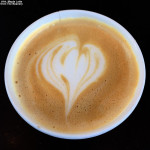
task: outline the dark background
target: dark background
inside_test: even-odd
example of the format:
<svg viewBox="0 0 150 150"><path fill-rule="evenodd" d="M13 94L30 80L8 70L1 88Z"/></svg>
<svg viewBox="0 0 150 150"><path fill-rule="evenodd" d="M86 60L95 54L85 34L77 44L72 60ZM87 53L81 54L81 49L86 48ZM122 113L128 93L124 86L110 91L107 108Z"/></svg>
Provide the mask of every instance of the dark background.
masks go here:
<svg viewBox="0 0 150 150"><path fill-rule="evenodd" d="M149 53L150 49L150 15L150 11L149 4L142 1L139 2L130 0L121 1L118 3L114 1L110 3L112 1L86 1L83 3L75 1L54 1L56 2L45 0L38 1L36 0L28 1L22 0L23 6L0 6L0 149L2 150L13 149L17 150L38 149L49 149L53 148L80 149L86 148L90 149L113 150L111 149L132 150L146 150L150 149L150 143L149 139L150 131L150 108L149 104L150 99L148 93L150 86L150 57ZM63 10L66 9L79 9L88 10L100 13L109 17L115 20L125 27L133 36L136 40L140 47L144 57L147 71L147 75L146 82L143 94L140 101L138 105L130 117L124 122L116 128L109 132L97 137L89 139L79 140L67 140L55 138L44 134L36 130L26 123L16 112L12 106L9 100L5 89L4 80L4 68L7 55L13 43L20 33L28 26L33 22L43 16L59 10Z"/></svg>

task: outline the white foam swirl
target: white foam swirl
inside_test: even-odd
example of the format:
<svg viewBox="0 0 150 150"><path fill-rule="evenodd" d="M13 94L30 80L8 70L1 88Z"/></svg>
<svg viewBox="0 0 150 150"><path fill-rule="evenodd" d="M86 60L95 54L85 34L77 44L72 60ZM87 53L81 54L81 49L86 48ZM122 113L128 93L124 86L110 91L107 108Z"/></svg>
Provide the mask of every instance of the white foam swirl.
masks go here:
<svg viewBox="0 0 150 150"><path fill-rule="evenodd" d="M63 40L50 44L47 50L42 52L42 53L38 59L36 65L36 70L39 77L39 69L41 70L42 74L48 82L54 86L56 88L63 94L65 101L66 114L67 116L72 106L77 98L81 92L87 88L90 84L96 81L104 70L105 61L104 56L99 48L89 43L86 44L81 47L79 42L76 37L71 39Z"/></svg>

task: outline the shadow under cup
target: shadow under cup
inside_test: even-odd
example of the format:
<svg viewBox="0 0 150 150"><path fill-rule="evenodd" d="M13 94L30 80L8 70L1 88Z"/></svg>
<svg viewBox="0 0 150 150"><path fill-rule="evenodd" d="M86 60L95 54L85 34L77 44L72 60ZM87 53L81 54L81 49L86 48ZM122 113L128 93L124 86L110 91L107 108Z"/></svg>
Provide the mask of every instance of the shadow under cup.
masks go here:
<svg viewBox="0 0 150 150"><path fill-rule="evenodd" d="M5 84L8 96L13 106L20 116L29 124L33 127L42 132L55 137L67 139L83 139L92 137L97 136L109 131L117 126L123 122L133 111L137 105L139 101L143 91L145 82L145 66L143 57L140 49L138 45L134 39L128 31L123 27L119 24L113 20L107 17L97 13L83 10L65 10L63 11L59 11L43 17L33 23L22 32L18 37L12 46L8 55L5 67L5 75L4 73L5 80ZM68 134L51 131L43 128L38 128L38 126L25 114L24 110L21 109L19 102L15 94L13 89L13 85L11 76L13 68L13 65L14 59L20 47L23 42L32 32L40 27L45 24L52 22L52 21L67 18L81 18L83 17L90 18L103 22L108 25L114 28L121 33L128 42L132 48L133 52L136 57L139 68L139 80L134 96L132 100L126 108L121 114L119 117L118 117L112 122L106 126L101 129L95 130L91 132L78 134Z"/></svg>

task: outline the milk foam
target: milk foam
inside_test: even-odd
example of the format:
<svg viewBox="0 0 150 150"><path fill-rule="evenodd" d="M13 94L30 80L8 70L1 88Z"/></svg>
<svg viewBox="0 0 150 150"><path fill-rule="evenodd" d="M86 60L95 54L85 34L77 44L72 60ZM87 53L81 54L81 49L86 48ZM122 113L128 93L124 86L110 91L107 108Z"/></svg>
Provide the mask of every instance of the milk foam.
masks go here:
<svg viewBox="0 0 150 150"><path fill-rule="evenodd" d="M97 80L101 75L104 71L105 67L105 59L103 54L102 53L101 49L92 44L88 43L87 43L82 46L81 47L80 42L77 36L72 36L71 38L61 39L52 43L48 46L46 50L43 50L36 63L36 72L38 77L40 78L40 74L39 71L40 71L45 79L52 85L60 91L63 95L65 100L65 104L66 116L67 116L75 101L82 91L84 91L89 85Z"/></svg>

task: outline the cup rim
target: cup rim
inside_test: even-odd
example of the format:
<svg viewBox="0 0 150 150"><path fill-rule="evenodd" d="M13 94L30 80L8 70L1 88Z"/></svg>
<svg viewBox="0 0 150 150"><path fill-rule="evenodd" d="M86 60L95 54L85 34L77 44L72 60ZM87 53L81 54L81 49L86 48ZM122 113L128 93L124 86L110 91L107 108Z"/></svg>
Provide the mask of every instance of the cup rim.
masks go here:
<svg viewBox="0 0 150 150"><path fill-rule="evenodd" d="M69 10L65 10L54 12L42 17L31 24L19 35L13 44L8 54L5 65L4 74L4 78L6 90L10 101L14 108L17 112L22 118L24 120L30 125L34 128L41 132L45 133L45 134L59 138L66 139L85 139L95 137L105 133L113 129L119 125L129 117L136 107L142 95L144 88L146 77L146 72L144 59L140 48L135 40L131 34L121 25L117 22L110 18L101 14L94 12L85 10L71 9ZM48 21L49 18L54 17L54 19L58 20L61 15L62 18L66 18L70 16L72 15L70 14L74 14L76 19L77 18L81 18L81 14L86 17L95 19L103 22L110 26L111 26L121 33L125 39L129 42L130 45L134 47L139 54L139 58L138 56L137 61L138 65L140 62L139 69L139 73L142 73L142 77L139 79L140 84L140 86L138 82L139 89L138 89L136 98L129 110L127 110L119 120L111 124L110 124L102 129L95 130L90 132L84 133L71 134L67 133L61 133L48 130L49 129L40 128L29 118L27 117L25 113L23 114L17 105L12 94L12 87L10 79L11 77L10 72L11 74L10 67L12 61L15 56L15 49L17 49L16 52L20 46L19 46L16 44L20 43L19 45L21 45L26 38L34 31L43 24ZM130 39L126 39L127 37Z"/></svg>

